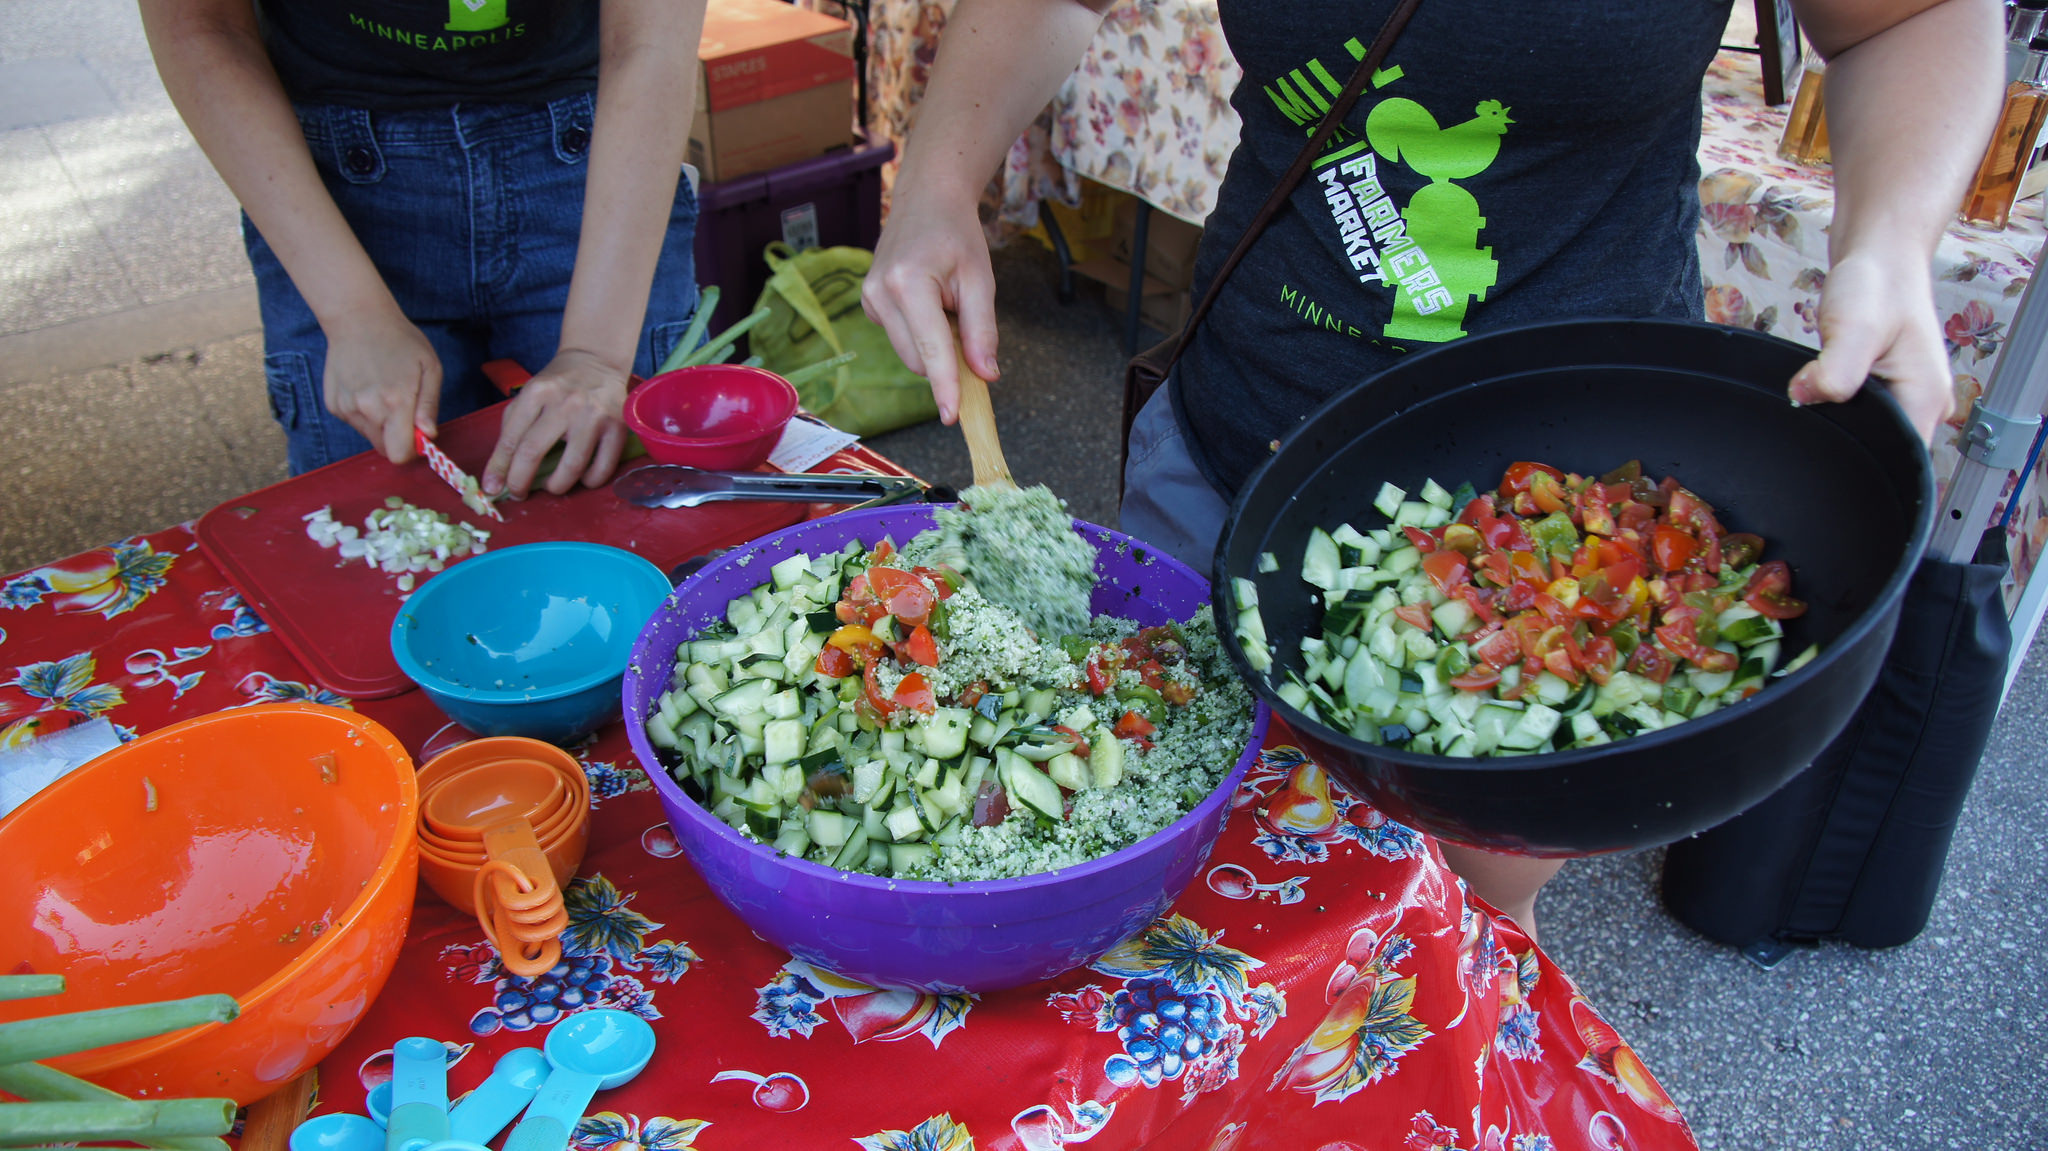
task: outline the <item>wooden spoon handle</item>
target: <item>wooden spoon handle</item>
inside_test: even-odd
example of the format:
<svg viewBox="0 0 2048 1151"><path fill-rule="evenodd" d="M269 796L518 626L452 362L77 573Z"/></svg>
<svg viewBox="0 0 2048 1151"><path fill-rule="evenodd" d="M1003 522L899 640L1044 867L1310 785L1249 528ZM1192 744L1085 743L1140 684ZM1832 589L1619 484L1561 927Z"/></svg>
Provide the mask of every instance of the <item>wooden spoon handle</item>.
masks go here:
<svg viewBox="0 0 2048 1151"><path fill-rule="evenodd" d="M959 422L970 453L974 482L978 486L1015 486L1000 445L986 382L969 366L962 352L958 360L959 392Z"/></svg>

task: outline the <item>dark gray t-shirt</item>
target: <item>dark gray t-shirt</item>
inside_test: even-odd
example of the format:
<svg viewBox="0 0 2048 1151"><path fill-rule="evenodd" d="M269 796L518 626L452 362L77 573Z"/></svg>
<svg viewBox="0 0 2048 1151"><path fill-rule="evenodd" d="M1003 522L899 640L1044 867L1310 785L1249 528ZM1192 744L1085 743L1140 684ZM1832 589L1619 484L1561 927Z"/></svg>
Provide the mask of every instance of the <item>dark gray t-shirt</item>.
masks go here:
<svg viewBox="0 0 2048 1151"><path fill-rule="evenodd" d="M1582 0L1549 4L1425 0L1327 150L1229 279L1173 374L1175 412L1198 464L1219 489L1232 493L1300 419L1336 391L1360 383L1406 354L1479 331L1551 319L1597 316L1701 316L1701 289L1695 243L1701 84L1730 12L1730 0ZM1222 29L1245 75L1231 101L1244 124L1198 254L1194 285L1198 297L1354 69L1392 7L1392 0L1220 0Z"/></svg>
<svg viewBox="0 0 2048 1151"><path fill-rule="evenodd" d="M595 89L598 59L599 3L592 0L256 0L266 47L290 98L299 103L350 105L385 111L464 103L539 103Z"/></svg>

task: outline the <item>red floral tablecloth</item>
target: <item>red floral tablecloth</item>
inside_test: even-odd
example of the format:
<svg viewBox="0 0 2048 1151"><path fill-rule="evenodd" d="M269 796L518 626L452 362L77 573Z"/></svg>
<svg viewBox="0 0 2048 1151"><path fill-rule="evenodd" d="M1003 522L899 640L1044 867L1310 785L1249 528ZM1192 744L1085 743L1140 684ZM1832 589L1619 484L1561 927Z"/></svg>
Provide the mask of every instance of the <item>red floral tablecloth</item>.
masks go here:
<svg viewBox="0 0 2048 1151"><path fill-rule="evenodd" d="M508 1049L541 1045L550 1025L582 1007L621 1007L651 1020L661 1044L653 1062L633 1083L599 1096L573 1137L583 1151L862 1146L870 1151L1039 1151L1082 1142L1099 1149L1484 1149L1496 1151L1694 1147L1676 1107L1617 1033L1516 926L1468 897L1429 839L1390 820L1333 782L1275 726L1200 880L1147 932L1082 971L999 995L939 996L866 987L807 966L754 936L715 898L683 857L620 725L575 749L592 782L593 846L569 892L563 964L533 982L502 975L476 923L423 890L396 973L352 1033L322 1065L320 1110L363 1110L366 1089L388 1077L393 1042L428 1035L449 1045L451 1092L472 1089ZM192 715L284 699L354 706L315 684L203 554L186 524L0 579L0 747L105 716L125 739ZM359 705L422 761L465 738L418 691Z"/></svg>

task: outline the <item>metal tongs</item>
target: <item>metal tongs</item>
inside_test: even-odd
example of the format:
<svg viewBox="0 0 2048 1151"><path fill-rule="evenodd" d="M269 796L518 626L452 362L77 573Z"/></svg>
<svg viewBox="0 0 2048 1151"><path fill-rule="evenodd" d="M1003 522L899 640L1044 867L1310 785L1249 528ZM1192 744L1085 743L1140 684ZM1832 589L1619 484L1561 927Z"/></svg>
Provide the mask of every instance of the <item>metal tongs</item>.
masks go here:
<svg viewBox="0 0 2048 1151"><path fill-rule="evenodd" d="M654 508L687 508L718 500L760 500L806 503L840 503L891 502L922 497L927 487L917 478L855 473L766 473L705 470L679 465L654 464L624 473L612 482L613 491L621 498L638 506Z"/></svg>

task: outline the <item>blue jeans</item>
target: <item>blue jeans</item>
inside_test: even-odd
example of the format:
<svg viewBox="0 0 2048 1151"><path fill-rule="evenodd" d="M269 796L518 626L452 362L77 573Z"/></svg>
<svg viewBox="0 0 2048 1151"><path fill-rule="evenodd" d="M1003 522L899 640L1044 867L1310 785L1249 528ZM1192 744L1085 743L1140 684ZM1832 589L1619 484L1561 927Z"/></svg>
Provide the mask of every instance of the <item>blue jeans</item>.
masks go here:
<svg viewBox="0 0 2048 1151"><path fill-rule="evenodd" d="M1125 492L1119 511L1119 529L1179 559L1207 578L1212 578L1215 550L1231 504L1209 484L1191 455L1174 414L1169 387L1160 387L1146 402L1133 422L1124 476Z"/></svg>
<svg viewBox="0 0 2048 1151"><path fill-rule="evenodd" d="M388 114L341 106L299 106L297 112L316 165L331 195L407 317L422 330L439 355L444 373L438 416L444 422L502 399L479 370L486 361L509 358L536 372L555 355L579 238L594 103L590 95L577 95L546 104L468 105ZM295 475L372 448L371 443L325 408L322 386L327 341L313 314L268 245L245 215L244 238L257 281L265 339L265 369L273 413L287 434L290 472ZM698 207L688 179L680 179L633 367L644 376L665 359L685 330L698 302L692 247Z"/></svg>

